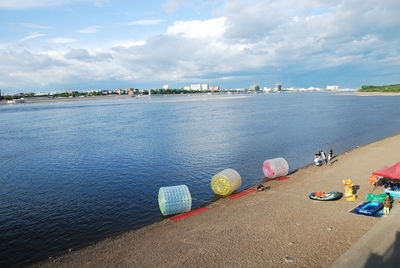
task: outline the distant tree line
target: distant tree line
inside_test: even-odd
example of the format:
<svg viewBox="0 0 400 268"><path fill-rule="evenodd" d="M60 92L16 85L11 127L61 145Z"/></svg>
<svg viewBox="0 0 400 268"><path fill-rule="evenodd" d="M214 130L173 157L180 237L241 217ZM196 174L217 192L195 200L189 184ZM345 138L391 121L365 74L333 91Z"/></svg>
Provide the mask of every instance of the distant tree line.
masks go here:
<svg viewBox="0 0 400 268"><path fill-rule="evenodd" d="M95 91L85 92L73 91L69 91L67 92L57 93L36 95L33 93L20 93L12 95L10 95L0 96L0 100L8 100L26 98L41 98L45 97L52 98L60 98L77 97L84 96L82 97L93 96L114 95L118 95L119 93L112 91Z"/></svg>
<svg viewBox="0 0 400 268"><path fill-rule="evenodd" d="M100 90L96 91L83 92L77 91L68 91L60 93L45 94L35 95L35 93L19 93L12 95L0 96L0 100L8 100L26 98L41 98L46 97L50 98L54 98L85 97L92 96L115 95L127 95L129 91L123 90L118 91L114 90ZM209 93L214 91L208 90L197 90L175 89L151 89L151 94L182 94L205 93ZM132 89L133 94L149 94L149 90Z"/></svg>
<svg viewBox="0 0 400 268"><path fill-rule="evenodd" d="M360 90L362 92L400 92L400 84L395 84L393 85L385 85L381 86L369 85L363 85Z"/></svg>

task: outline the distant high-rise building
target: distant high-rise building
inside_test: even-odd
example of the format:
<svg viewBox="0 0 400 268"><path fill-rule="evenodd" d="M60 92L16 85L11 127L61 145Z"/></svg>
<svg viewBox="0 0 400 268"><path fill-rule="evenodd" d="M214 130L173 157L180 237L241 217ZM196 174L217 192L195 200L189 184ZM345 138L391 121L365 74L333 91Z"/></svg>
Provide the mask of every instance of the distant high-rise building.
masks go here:
<svg viewBox="0 0 400 268"><path fill-rule="evenodd" d="M275 91L281 91L282 89L282 85L279 83L277 83L275 87Z"/></svg>
<svg viewBox="0 0 400 268"><path fill-rule="evenodd" d="M249 89L249 90L254 91L259 91L259 89L260 89L258 84L254 84L250 86Z"/></svg>
<svg viewBox="0 0 400 268"><path fill-rule="evenodd" d="M169 85L163 85L163 89L166 90L170 89L169 88Z"/></svg>

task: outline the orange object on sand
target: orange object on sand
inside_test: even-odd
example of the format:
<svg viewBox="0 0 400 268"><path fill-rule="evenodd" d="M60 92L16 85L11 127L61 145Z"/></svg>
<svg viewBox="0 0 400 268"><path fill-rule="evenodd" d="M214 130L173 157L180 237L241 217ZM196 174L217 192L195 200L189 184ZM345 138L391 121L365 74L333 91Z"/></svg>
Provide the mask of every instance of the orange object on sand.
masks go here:
<svg viewBox="0 0 400 268"><path fill-rule="evenodd" d="M377 183L378 181L378 177L375 175L371 175L369 179L369 182L372 183Z"/></svg>

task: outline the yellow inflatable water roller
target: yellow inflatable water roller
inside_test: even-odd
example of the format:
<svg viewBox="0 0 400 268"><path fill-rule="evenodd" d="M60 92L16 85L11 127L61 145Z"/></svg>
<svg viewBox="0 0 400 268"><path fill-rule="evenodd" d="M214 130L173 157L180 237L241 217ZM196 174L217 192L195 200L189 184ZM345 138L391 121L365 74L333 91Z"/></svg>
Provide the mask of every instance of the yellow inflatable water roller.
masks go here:
<svg viewBox="0 0 400 268"><path fill-rule="evenodd" d="M241 186L241 177L239 173L235 170L233 169L225 169L212 177L211 182L211 187L214 192L216 194L225 196L230 194L236 190Z"/></svg>

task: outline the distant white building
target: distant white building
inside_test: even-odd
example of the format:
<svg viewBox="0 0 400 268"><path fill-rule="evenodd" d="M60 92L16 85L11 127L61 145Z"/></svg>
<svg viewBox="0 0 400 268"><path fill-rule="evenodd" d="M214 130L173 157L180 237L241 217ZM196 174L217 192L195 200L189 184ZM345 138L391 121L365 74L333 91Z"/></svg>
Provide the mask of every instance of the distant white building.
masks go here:
<svg viewBox="0 0 400 268"><path fill-rule="evenodd" d="M220 89L220 87L218 86L209 86L209 90L214 91L219 91Z"/></svg>
<svg viewBox="0 0 400 268"><path fill-rule="evenodd" d="M201 84L193 84L191 85L190 86L190 90L201 90Z"/></svg>
<svg viewBox="0 0 400 268"><path fill-rule="evenodd" d="M310 86L310 87L306 89L309 91L321 91L321 89L317 87Z"/></svg>
<svg viewBox="0 0 400 268"><path fill-rule="evenodd" d="M166 90L170 89L169 88L169 85L163 85L163 89Z"/></svg>
<svg viewBox="0 0 400 268"><path fill-rule="evenodd" d="M193 90L201 90L205 91L209 90L209 85L207 84L192 84L191 86L190 84L190 89Z"/></svg>
<svg viewBox="0 0 400 268"><path fill-rule="evenodd" d="M34 93L35 96L46 96L50 93L44 92L37 92L39 93Z"/></svg>
<svg viewBox="0 0 400 268"><path fill-rule="evenodd" d="M329 90L338 90L339 88L339 86L335 85L331 86L327 86L326 89Z"/></svg>

